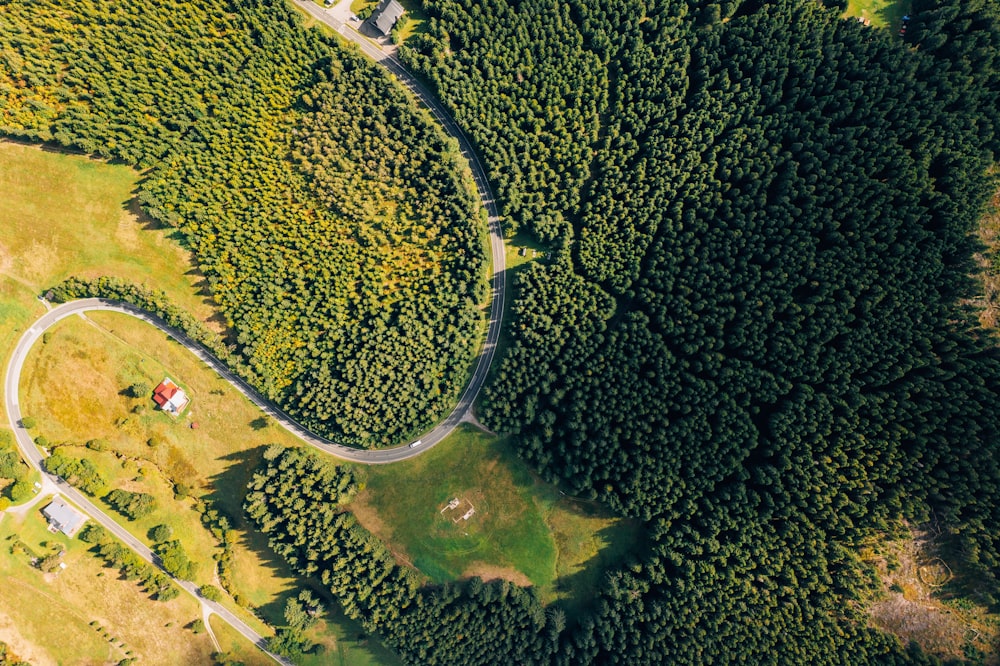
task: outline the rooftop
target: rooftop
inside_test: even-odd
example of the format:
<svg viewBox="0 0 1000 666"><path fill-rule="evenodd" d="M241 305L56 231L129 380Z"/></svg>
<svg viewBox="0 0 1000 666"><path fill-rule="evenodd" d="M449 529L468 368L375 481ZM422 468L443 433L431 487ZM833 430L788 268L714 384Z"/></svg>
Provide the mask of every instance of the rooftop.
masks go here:
<svg viewBox="0 0 1000 666"><path fill-rule="evenodd" d="M86 516L82 514L68 504L61 498L57 498L42 510L43 515L47 518L51 526L57 529L70 537L74 536L86 520Z"/></svg>
<svg viewBox="0 0 1000 666"><path fill-rule="evenodd" d="M389 35L393 27L398 20L404 13L404 9L400 3L396 0L381 0L373 12L369 20L371 24L375 26L378 31L385 35Z"/></svg>

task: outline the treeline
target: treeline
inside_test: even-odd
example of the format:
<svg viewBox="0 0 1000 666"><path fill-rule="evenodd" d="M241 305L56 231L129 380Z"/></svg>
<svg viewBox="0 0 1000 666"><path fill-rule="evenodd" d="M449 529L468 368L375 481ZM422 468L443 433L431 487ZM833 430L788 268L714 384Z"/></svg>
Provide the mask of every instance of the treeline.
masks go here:
<svg viewBox="0 0 1000 666"><path fill-rule="evenodd" d="M249 483L244 508L256 526L268 535L270 547L302 575L318 576L350 618L360 621L366 630L375 632L408 663L469 665L505 663L552 664L564 622L560 612L546 612L535 593L504 581L485 583L478 579L441 586L420 586L412 571L398 565L385 546L358 523L344 506L357 487L349 469L320 461L313 453L274 446L266 451L263 462Z"/></svg>
<svg viewBox="0 0 1000 666"><path fill-rule="evenodd" d="M314 30L303 30L293 9L281 0L222 3L157 0L144 4L5 2L0 47L0 133L69 146L146 168L137 198L152 217L177 227L194 254L229 328L238 371L291 414L325 436L351 445L374 446L397 442L444 414L458 395L476 346L485 281L482 225L455 147L376 66Z"/></svg>
<svg viewBox="0 0 1000 666"><path fill-rule="evenodd" d="M556 260L520 273L509 331L514 341L487 390L481 417L494 429L515 433L523 456L571 493L603 499L622 512L647 519L653 544L642 564L613 573L592 615L571 634L572 663L836 663L847 653L853 663L898 663L925 658L903 652L895 638L872 632L856 602L867 586L854 549L865 538L903 517L920 522L936 516L955 557L977 582L976 602L997 602L1000 469L998 463L1000 363L993 340L980 337L970 312L956 305L971 294L972 231L989 192L987 170L1000 153L998 5L975 0L915 3L906 37L866 27L810 0L711 3L696 1L536 3L530 13L520 3L427 0L431 30L404 56L425 74L483 150L492 174L524 171L522 131L550 138L553 126L517 127L504 105L521 95L518 73L529 63L557 89L600 62L599 88L586 91L601 110L599 131L563 138L552 154L584 156L556 167L588 175L576 204L565 200L557 212L567 223L554 242ZM554 22L560 43L580 45L577 58L537 44ZM566 101L538 94L539 118L556 118ZM504 191L504 213L522 216L521 200Z"/></svg>
<svg viewBox="0 0 1000 666"><path fill-rule="evenodd" d="M20 502L32 496L34 492L31 484L28 479L29 469L22 460L18 450L14 447L12 434L7 430L0 430L0 480L6 480L5 489L5 495L0 496L0 510L6 509L13 502Z"/></svg>
<svg viewBox="0 0 1000 666"><path fill-rule="evenodd" d="M68 483L94 497L101 499L130 521L138 520L152 513L157 507L155 498L147 493L130 491L116 488L110 490L107 480L98 468L88 459L75 457L59 446L54 449L51 455L42 461L46 471L62 478Z"/></svg>
<svg viewBox="0 0 1000 666"><path fill-rule="evenodd" d="M124 302L160 319L168 326L173 328L204 347L217 358L244 375L250 374L250 369L241 363L241 359L234 353L221 337L189 314L170 302L165 292L113 277L103 277L91 279L71 277L50 288L47 293L54 302L63 302L83 298L100 298ZM144 391L142 397L147 397Z"/></svg>
<svg viewBox="0 0 1000 666"><path fill-rule="evenodd" d="M179 595L179 590L169 577L160 572L130 549L111 537L104 528L89 522L80 533L79 538L86 543L92 544L91 551L103 558L107 566L118 569L123 580L139 581L146 592L158 601L170 601Z"/></svg>

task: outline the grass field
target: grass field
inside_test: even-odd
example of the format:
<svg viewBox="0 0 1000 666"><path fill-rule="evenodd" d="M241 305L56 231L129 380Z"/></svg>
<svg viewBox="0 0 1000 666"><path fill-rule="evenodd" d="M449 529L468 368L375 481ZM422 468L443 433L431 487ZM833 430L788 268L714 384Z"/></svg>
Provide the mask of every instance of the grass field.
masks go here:
<svg viewBox="0 0 1000 666"><path fill-rule="evenodd" d="M585 603L604 568L632 549L636 540L635 526L607 515L594 506L562 497L554 487L539 481L510 451L505 441L464 426L435 448L414 459L388 466L376 466L360 470L367 487L350 506L363 524L390 544L398 559L411 564L435 583L479 574L483 579L502 578L538 587L544 601L558 601L570 611ZM460 518L472 507L476 511L467 521ZM452 498L460 501L455 509L446 508Z"/></svg>
<svg viewBox="0 0 1000 666"><path fill-rule="evenodd" d="M870 20L873 26L898 30L901 24L901 18L910 10L910 0L849 0L845 16L862 18Z"/></svg>
<svg viewBox="0 0 1000 666"><path fill-rule="evenodd" d="M70 318L53 327L49 341L34 348L26 364L21 391L23 409L38 420L36 431L52 442L80 445L91 439L104 439L111 445L105 453L78 446L66 450L94 462L111 482L110 486L149 493L157 498L158 510L134 523L119 521L143 541L149 528L161 523L170 525L191 559L199 564L197 583L213 583L213 557L221 548L200 521L192 499L174 500L173 483L187 484L193 493L232 518L237 545L233 557L233 579L236 592L248 599L270 623L282 624L285 599L296 594L303 583L270 551L264 536L248 527L242 518L242 500L247 482L268 444L297 445L298 441L281 428L262 419L259 410L182 347L142 321L116 313L90 313L86 319ZM345 655L351 664L396 663L376 641L356 641L361 627L341 616L331 615L325 623L329 654ZM123 390L138 380L152 386L168 375L186 389L192 402L178 420L153 409L152 400L123 396ZM261 632L266 629L248 615L245 619ZM225 603L237 611L230 598Z"/></svg>
<svg viewBox="0 0 1000 666"><path fill-rule="evenodd" d="M46 501L42 501L24 517L7 514L0 518L0 576L4 581L0 588L0 639L10 644L16 653L36 666L51 664L107 664L133 655L142 664L210 663L210 656L214 649L207 635L195 636L184 626L200 616L199 605L186 593L169 602L151 602L136 583L119 579L115 571L103 568L99 559L87 551L87 544L48 531L40 512ZM10 547L19 539L35 554L42 555L65 548L65 568L57 574L45 574L31 566L28 553Z"/></svg>
<svg viewBox="0 0 1000 666"><path fill-rule="evenodd" d="M202 277L194 270L190 255L177 241L172 230L161 228L139 214L132 200L139 174L127 167L7 141L0 141L0 190L4 199L0 212L0 353L4 367L12 346L28 322L45 312L37 298L45 289L71 275L88 276L113 275L166 291L171 300L198 318L218 324L214 307L201 290Z"/></svg>

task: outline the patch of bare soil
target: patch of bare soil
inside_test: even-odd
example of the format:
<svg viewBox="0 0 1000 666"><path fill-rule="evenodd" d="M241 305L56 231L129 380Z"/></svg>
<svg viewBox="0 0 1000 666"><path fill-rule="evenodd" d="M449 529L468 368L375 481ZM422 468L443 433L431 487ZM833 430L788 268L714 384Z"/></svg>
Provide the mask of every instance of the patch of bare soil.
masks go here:
<svg viewBox="0 0 1000 666"><path fill-rule="evenodd" d="M5 614L0 613L0 640L7 644L9 651L21 659L35 666L55 666L55 663L44 650L28 641L22 636L11 618Z"/></svg>
<svg viewBox="0 0 1000 666"><path fill-rule="evenodd" d="M996 651L1000 637L998 618L965 599L955 597L947 592L947 585L955 577L950 566L937 555L932 536L926 531L911 529L905 538L884 541L862 552L863 559L876 568L882 589L867 609L873 625L882 630L898 636L904 645L915 642L926 652L943 659L963 659L979 655L983 664L1000 664Z"/></svg>
<svg viewBox="0 0 1000 666"><path fill-rule="evenodd" d="M474 562L463 571L462 578L480 577L483 581L489 581L501 579L514 583L522 587L528 587L533 585L526 575L515 569L507 567L502 567L483 562Z"/></svg>

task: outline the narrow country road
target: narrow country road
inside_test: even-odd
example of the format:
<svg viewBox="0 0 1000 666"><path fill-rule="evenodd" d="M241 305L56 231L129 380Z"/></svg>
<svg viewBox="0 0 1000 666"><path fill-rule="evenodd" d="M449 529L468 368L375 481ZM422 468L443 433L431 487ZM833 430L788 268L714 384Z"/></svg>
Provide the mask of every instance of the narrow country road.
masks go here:
<svg viewBox="0 0 1000 666"><path fill-rule="evenodd" d="M434 429L420 438L422 442L420 449L429 448L449 434L471 408L484 383L493 359L500 336L506 292L506 260L499 211L484 168L470 141L448 112L421 82L413 76L393 54L386 51L375 42L358 32L359 20L339 20L332 10L323 9L310 0L292 0L293 4L312 17L330 27L345 39L358 46L361 52L394 75L436 119L447 133L458 141L462 156L467 160L481 201L486 211L492 264L491 299L487 335L472 377L452 413ZM369 460L363 462L390 462L391 460ZM340 3L350 5L346 0Z"/></svg>
<svg viewBox="0 0 1000 666"><path fill-rule="evenodd" d="M395 462L419 455L446 436L458 425L465 413L469 410L488 369L480 371L463 393L458 405L444 421L424 436L424 442L416 448L405 445L388 449L368 450L352 448L329 441L307 430L241 378L231 371L205 348L155 315L124 302L97 298L75 300L54 306L28 328L15 346L5 379L5 407L12 427L25 456L33 466L40 468L43 456L20 423L22 416L19 400L19 383L25 360L36 341L51 327L63 319L96 311L115 312L128 315L144 321L166 333L232 385L279 425L307 444L341 459L364 464L382 464Z"/></svg>
<svg viewBox="0 0 1000 666"><path fill-rule="evenodd" d="M405 445L390 449L360 450L333 443L306 430L248 384L231 372L207 350L153 315L127 304L103 299L82 299L54 307L29 327L18 342L5 376L5 407L19 446L27 460L42 473L44 492L58 492L80 507L86 514L150 563L160 567L159 559L152 551L82 494L59 477L47 474L42 467L43 456L21 423L22 415L19 402L19 381L28 352L44 331L66 317L93 311L114 311L137 317L163 330L212 368L279 424L308 444L330 454L349 461L371 464L391 463L419 455L445 438L471 410L489 371L500 335L505 296L505 253L497 206L483 168L470 142L447 112L416 78L411 75L396 58L359 33L354 26L335 19L327 12L308 0L292 0L299 8L332 27L348 40L358 45L362 53L384 67L406 86L437 120L446 132L458 141L462 154L468 161L481 200L486 211L492 262L491 297L487 335L470 380L451 413L433 429L421 437L419 447ZM193 583L174 579L177 584L201 603L203 610L217 615L279 663L291 665L286 659L267 651L265 639L229 610L202 597Z"/></svg>
<svg viewBox="0 0 1000 666"><path fill-rule="evenodd" d="M117 311L139 317L155 325L163 324L153 317L128 305L97 299L70 302L51 309L24 333L19 341L7 370L4 386L5 408L18 444L26 460L43 475L43 487L39 494L59 493L78 506L92 520L99 524L147 561L162 569L159 559L151 550L92 502L82 493L57 476L46 473L42 466L43 455L21 423L22 416L19 400L19 380L28 352L45 330L66 317L95 310ZM195 584L174 578L175 583L198 600L203 608L217 615L279 663L291 665L288 661L267 651L265 639L228 609L201 596ZM176 335L169 327L160 326L167 334ZM199 356L199 351L185 344Z"/></svg>

